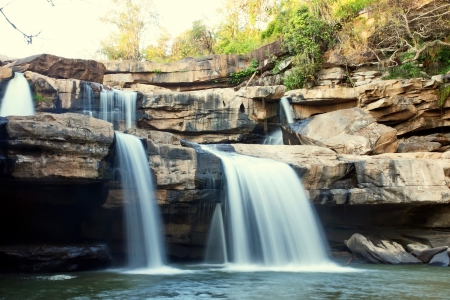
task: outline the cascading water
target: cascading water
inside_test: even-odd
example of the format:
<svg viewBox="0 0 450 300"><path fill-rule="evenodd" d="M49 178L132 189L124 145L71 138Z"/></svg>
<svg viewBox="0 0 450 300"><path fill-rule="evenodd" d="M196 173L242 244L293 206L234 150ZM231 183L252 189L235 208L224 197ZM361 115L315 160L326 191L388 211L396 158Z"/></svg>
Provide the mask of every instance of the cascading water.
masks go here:
<svg viewBox="0 0 450 300"><path fill-rule="evenodd" d="M290 124L294 123L293 113L289 101L286 97L282 97L280 101L280 123L283 124ZM274 145L283 145L283 141L281 129L279 128L273 132L268 136L264 139L263 144Z"/></svg>
<svg viewBox="0 0 450 300"><path fill-rule="evenodd" d="M122 133L116 132L117 154L118 163L120 170L122 187L125 203L127 236L128 241L129 267L132 269L142 269L144 273L150 269L160 269L165 267L165 257L163 244L162 231L159 209L155 199L153 185L146 155L140 140L134 136Z"/></svg>
<svg viewBox="0 0 450 300"><path fill-rule="evenodd" d="M221 159L226 177L226 218L225 216L228 255L228 259L234 267L257 266L274 269L281 268L292 268L296 270L330 270L338 267L329 261L325 248L325 244L313 211L296 174L287 164L265 159L218 151L208 146L202 146L202 148L215 154ZM209 234L220 235L220 232Z"/></svg>
<svg viewBox="0 0 450 300"><path fill-rule="evenodd" d="M6 88L6 90L0 109L0 116L6 117L7 116L23 116L34 115L35 111L31 92L29 84L25 77L23 73L16 72L14 78L10 80Z"/></svg>
<svg viewBox="0 0 450 300"><path fill-rule="evenodd" d="M207 240L207 244L205 258L205 262L209 264L224 264L228 263L228 253L227 255L225 232L221 204L217 203L215 208L211 222L210 228Z"/></svg>
<svg viewBox="0 0 450 300"><path fill-rule="evenodd" d="M92 88L89 83L85 82L83 84L83 113L84 115L93 116L92 109L92 104L94 97L94 93Z"/></svg>
<svg viewBox="0 0 450 300"><path fill-rule="evenodd" d="M120 123L124 123L124 129L135 127L136 104L137 96L137 92L132 92L116 90L102 90L100 94L100 111L99 118L109 122L113 123L116 129L120 127Z"/></svg>

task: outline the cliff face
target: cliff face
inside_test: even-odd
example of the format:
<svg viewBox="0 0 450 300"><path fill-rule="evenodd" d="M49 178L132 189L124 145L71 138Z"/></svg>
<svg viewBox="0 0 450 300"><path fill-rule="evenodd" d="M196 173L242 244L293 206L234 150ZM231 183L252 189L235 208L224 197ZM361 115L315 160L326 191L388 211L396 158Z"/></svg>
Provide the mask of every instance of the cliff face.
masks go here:
<svg viewBox="0 0 450 300"><path fill-rule="evenodd" d="M319 89L287 91L283 85L264 85L271 81L260 78L238 88L220 88L230 73L247 66L237 58L232 65L227 56L196 61L190 60L163 67L149 62L105 62L106 74L102 82L138 92L136 120L138 127L127 131L143 140L157 187L156 198L162 209L166 242L170 257L174 259L202 259L208 229L215 203L224 201L222 193L224 179L219 158L198 148L192 143L232 143L232 149L237 153L272 159L287 163L297 172L331 242L338 245L355 233L383 233L391 239L425 241L432 246L450 245L450 189L450 156L447 151L450 143L445 114L448 104L438 105L440 87L437 79L420 79L383 81L371 80L354 88L322 85ZM55 257L66 251L65 245L106 245L115 262L122 260L125 254L122 210L124 203L114 162L114 132L112 124L82 114L87 86L93 91L93 110L100 107L99 93L105 87L90 79L51 77L49 72L26 71L25 75L39 101L35 100L37 116L0 118L0 260L19 252L5 246L56 244ZM260 142L268 132L279 125L279 99L283 96L289 97L297 124L283 126L285 146L247 144ZM110 258L100 246L95 261L104 266ZM0 73L3 84L13 76L10 68L1 67ZM77 263L66 262L60 265L67 269ZM208 89L200 90L218 78L220 85L210 84ZM178 84L183 87L177 92L164 87L173 88ZM171 79L165 84L162 79L170 72ZM339 72L327 75L331 83ZM90 247L80 251L91 257ZM222 68L218 75L213 72L214 67ZM148 85L155 80L160 80L158 86ZM261 59L260 68L268 67ZM175 72L184 66L186 72Z"/></svg>

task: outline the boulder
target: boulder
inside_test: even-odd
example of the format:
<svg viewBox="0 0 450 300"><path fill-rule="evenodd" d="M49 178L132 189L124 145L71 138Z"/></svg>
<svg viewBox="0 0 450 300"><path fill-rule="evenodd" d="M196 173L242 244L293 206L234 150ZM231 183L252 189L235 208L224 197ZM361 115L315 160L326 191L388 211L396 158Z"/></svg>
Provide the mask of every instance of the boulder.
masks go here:
<svg viewBox="0 0 450 300"><path fill-rule="evenodd" d="M433 256L433 258L429 261L429 265L435 266L439 266L446 267L449 265L450 261L447 251L444 251Z"/></svg>
<svg viewBox="0 0 450 300"><path fill-rule="evenodd" d="M7 66L11 68L15 71L22 72L30 71L54 78L59 79L76 79L86 81L90 81L99 83L103 83L103 79L106 69L102 63L92 60L74 59L70 59L47 54L41 54L20 59L15 61Z"/></svg>
<svg viewBox="0 0 450 300"><path fill-rule="evenodd" d="M15 271L31 273L56 272L62 272L90 270L107 267L111 262L111 256L107 246L103 245L37 245L35 246L0 246L0 261L4 260L1 268L8 268L9 271Z"/></svg>
<svg viewBox="0 0 450 300"><path fill-rule="evenodd" d="M417 256L418 259L425 263L429 263L435 256L436 255L442 252L443 252L448 256L447 252L448 248L447 246L441 246L443 247L439 247L428 249L422 250L421 254ZM448 266L448 262L447 260L447 264Z"/></svg>
<svg viewBox="0 0 450 300"><path fill-rule="evenodd" d="M421 261L405 251L401 245L395 242L381 239L382 240L373 241L357 233L352 235L350 239L345 242L346 246L357 256L361 257L368 262L379 264L411 264L422 263Z"/></svg>
<svg viewBox="0 0 450 300"><path fill-rule="evenodd" d="M292 125L282 126L284 143L291 145L315 145L329 148L340 154L350 154L354 155L375 154L390 152L395 152L397 148L397 143L396 130L388 126L376 123L376 120L369 114L358 108L352 108L323 114L314 116Z"/></svg>

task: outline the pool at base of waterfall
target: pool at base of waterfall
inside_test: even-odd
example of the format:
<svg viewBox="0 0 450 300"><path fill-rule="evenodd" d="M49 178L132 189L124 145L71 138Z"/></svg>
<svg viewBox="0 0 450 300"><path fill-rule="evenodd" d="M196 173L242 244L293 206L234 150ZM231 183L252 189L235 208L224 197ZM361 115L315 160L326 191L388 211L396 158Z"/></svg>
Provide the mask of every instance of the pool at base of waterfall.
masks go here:
<svg viewBox="0 0 450 300"><path fill-rule="evenodd" d="M213 298L234 299L383 299L443 299L448 298L450 287L448 283L450 268L423 266L360 265L354 264L343 268L337 272L318 272L256 271L236 270L224 266L186 265L173 265L173 272L165 272L158 274L134 274L115 270L92 272L79 272L59 274L0 274L0 299L173 299L209 299Z"/></svg>

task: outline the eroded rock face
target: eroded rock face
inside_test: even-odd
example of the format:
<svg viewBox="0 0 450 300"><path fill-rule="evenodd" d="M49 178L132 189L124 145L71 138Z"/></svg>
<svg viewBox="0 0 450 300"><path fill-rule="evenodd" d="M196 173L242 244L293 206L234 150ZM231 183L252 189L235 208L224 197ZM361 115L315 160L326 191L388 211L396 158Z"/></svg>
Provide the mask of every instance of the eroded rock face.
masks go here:
<svg viewBox="0 0 450 300"><path fill-rule="evenodd" d="M291 145L315 145L329 148L340 154L351 154L356 155L375 154L395 152L397 148L397 143L396 130L390 127L377 123L375 119L369 114L357 108L346 109L315 116L294 125L282 126L284 143Z"/></svg>
<svg viewBox="0 0 450 300"><path fill-rule="evenodd" d="M6 135L7 156L14 161L11 171L11 176L18 178L67 178L90 179L102 179L107 168L103 161L108 154L114 138L114 132L111 124L104 121L77 114L68 113L59 115L53 114L42 114L24 117L14 116L8 117L5 127Z"/></svg>
<svg viewBox="0 0 450 300"><path fill-rule="evenodd" d="M74 59L70 59L47 54L41 54L39 55L32 56L17 60L6 66L16 71L21 72L30 71L54 78L59 79L76 79L86 81L90 81L99 83L103 83L103 77L106 70L104 64L92 60Z"/></svg>

